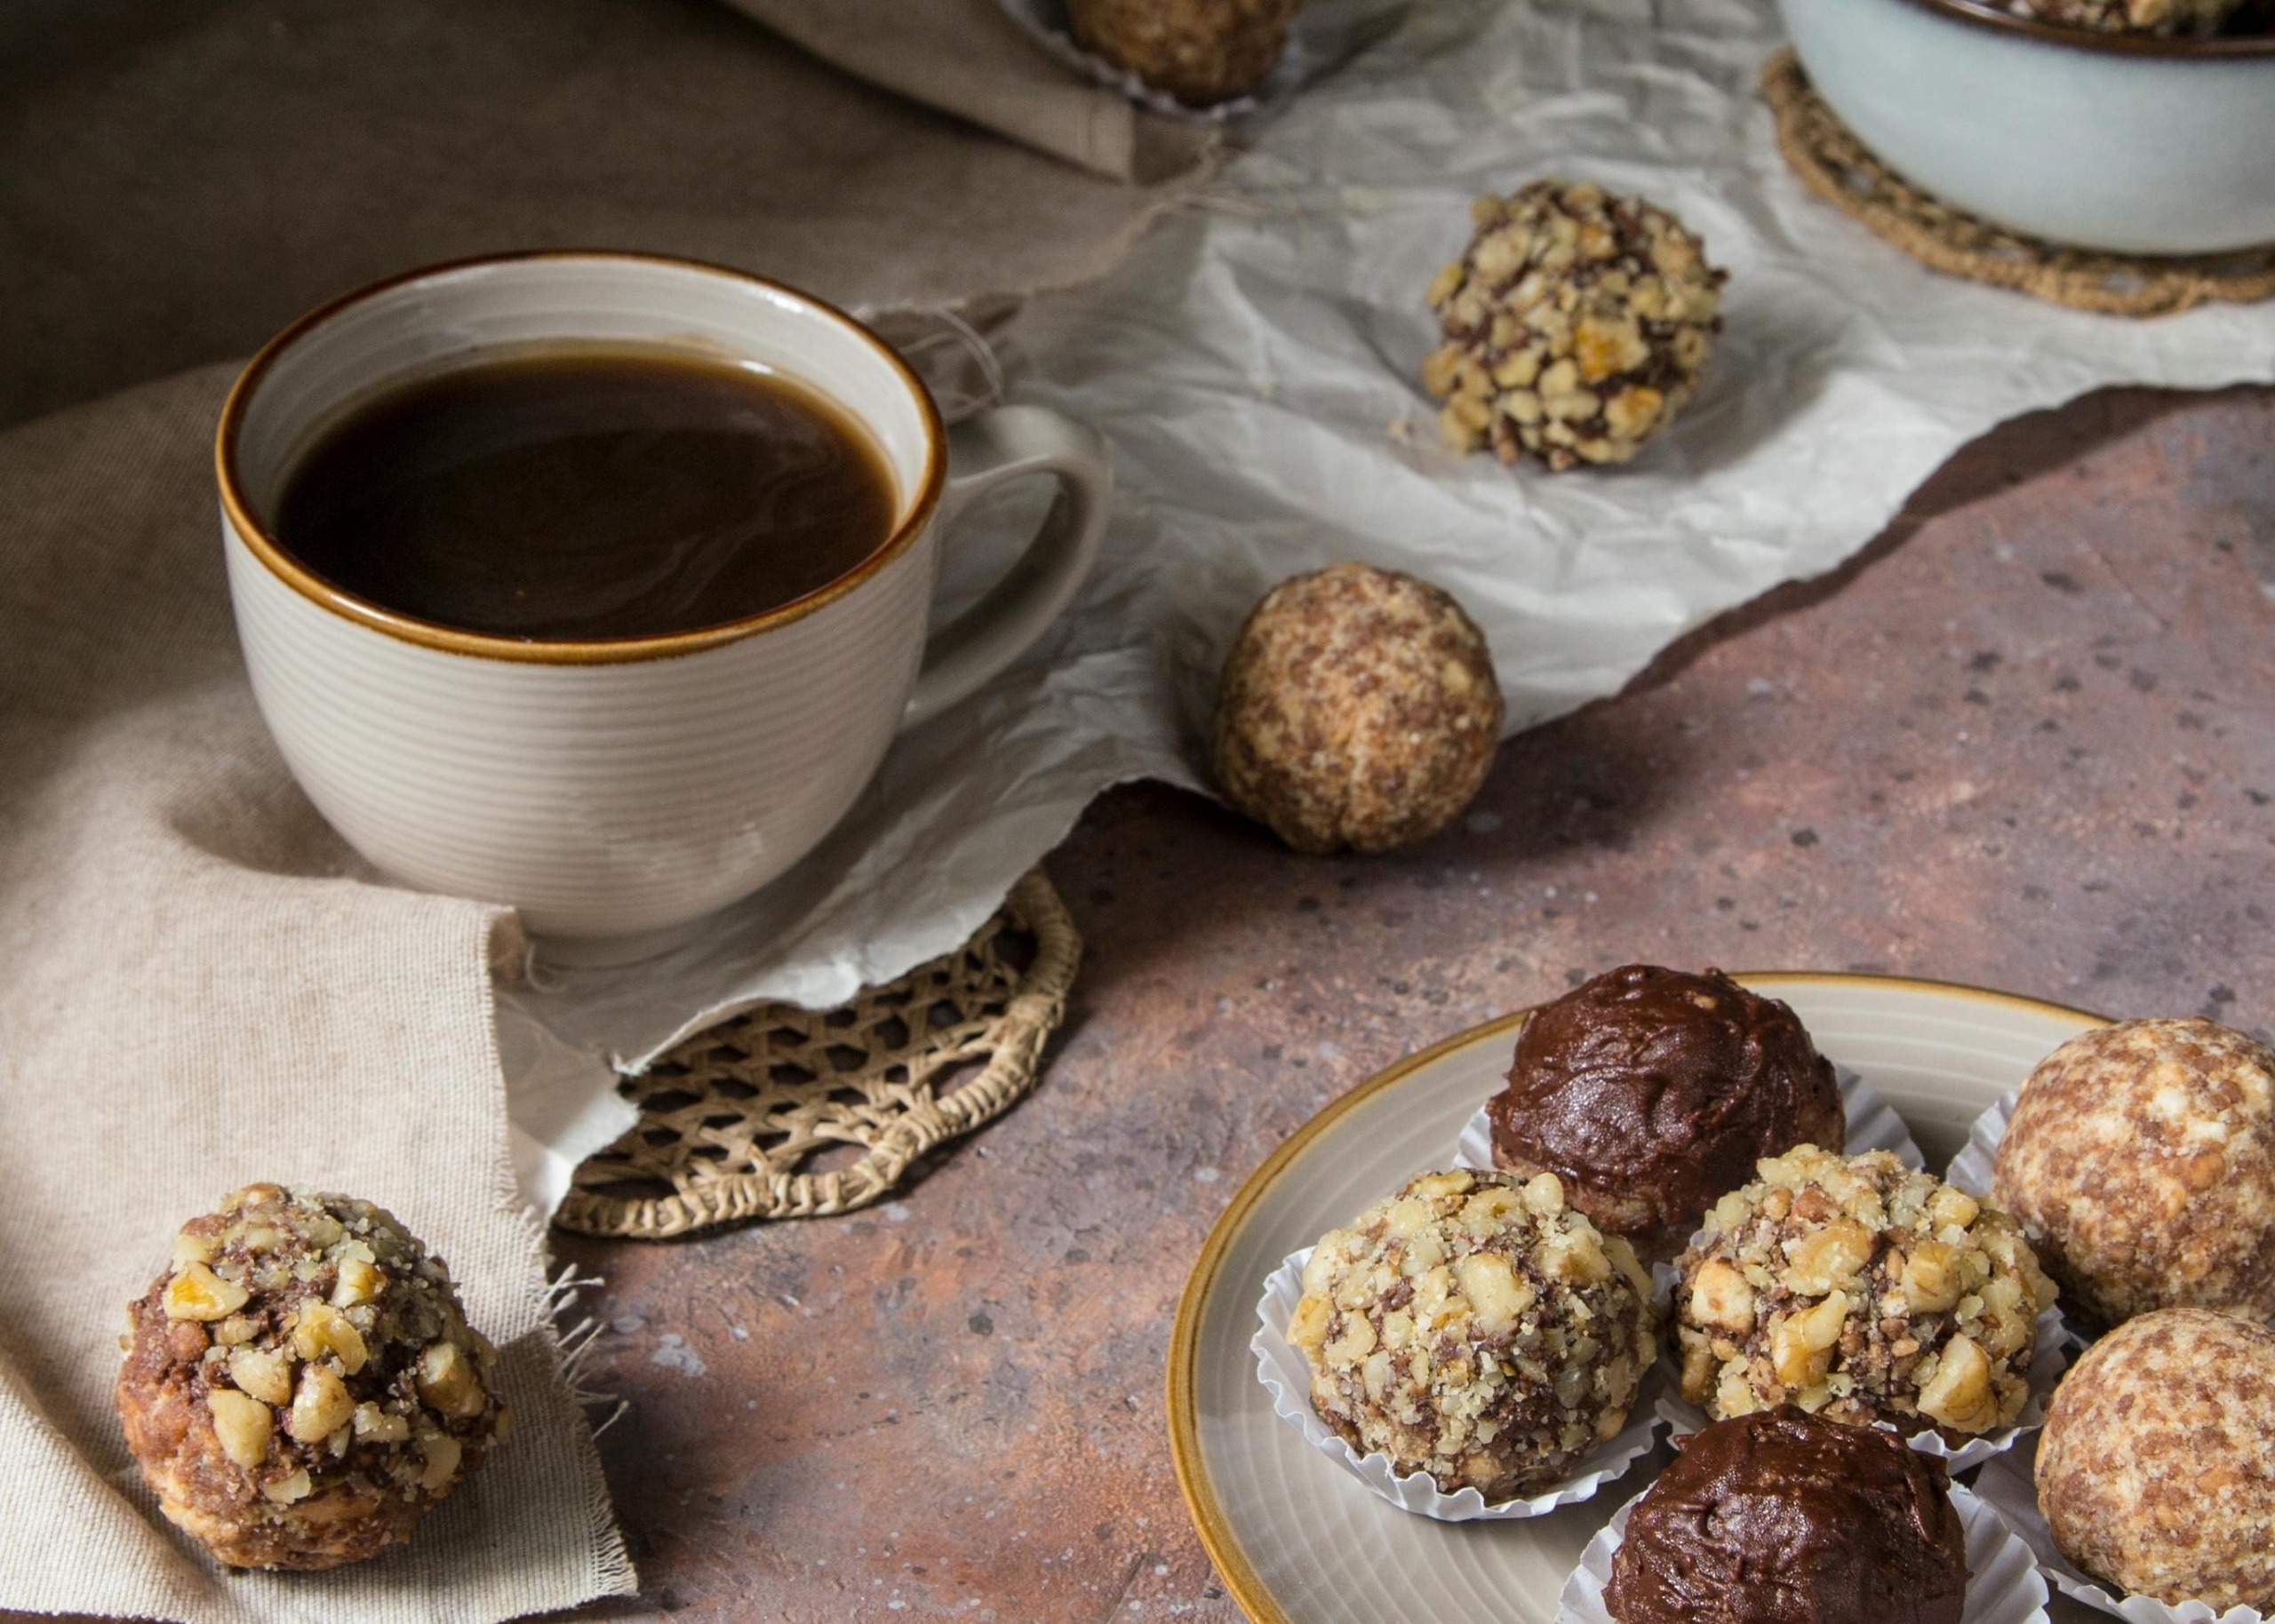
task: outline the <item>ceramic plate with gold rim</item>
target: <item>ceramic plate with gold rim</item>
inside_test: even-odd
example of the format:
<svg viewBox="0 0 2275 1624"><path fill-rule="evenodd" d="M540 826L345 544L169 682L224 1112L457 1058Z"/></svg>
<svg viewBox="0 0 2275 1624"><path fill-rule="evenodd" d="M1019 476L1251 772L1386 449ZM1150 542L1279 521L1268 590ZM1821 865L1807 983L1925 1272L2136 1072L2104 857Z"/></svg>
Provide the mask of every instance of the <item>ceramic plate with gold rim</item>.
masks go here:
<svg viewBox="0 0 2275 1624"><path fill-rule="evenodd" d="M1196 1527L1228 1589L1257 1624L1415 1624L1453 1617L1549 1624L1563 1580L1590 1538L1654 1466L1585 1504L1529 1521L1448 1524L1400 1513L1322 1459L1273 1413L1269 1395L1256 1378L1249 1344L1263 1281L1281 1260L1423 1169L1449 1165L1463 1123L1501 1082L1521 1012L1468 1031L1387 1069L1338 1099L1285 1142L1238 1191L1210 1234L1183 1294L1169 1356L1169 1415L1175 1466ZM2101 1018L2021 997L1942 983L1866 975L1782 972L1741 974L1744 984L1792 1004L1825 1054L1868 1079L1903 1115L1938 1172L1963 1142L1972 1120L2054 1047ZM2090 1619L2072 1604L2056 1602L2055 1619Z"/></svg>

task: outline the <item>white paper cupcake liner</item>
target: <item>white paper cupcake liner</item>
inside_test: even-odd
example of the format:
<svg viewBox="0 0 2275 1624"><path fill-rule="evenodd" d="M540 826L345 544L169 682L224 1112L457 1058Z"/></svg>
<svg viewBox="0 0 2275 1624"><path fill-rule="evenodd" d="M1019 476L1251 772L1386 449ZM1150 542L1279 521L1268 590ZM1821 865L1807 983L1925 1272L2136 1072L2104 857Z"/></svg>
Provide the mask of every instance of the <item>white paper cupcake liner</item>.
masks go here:
<svg viewBox="0 0 2275 1624"><path fill-rule="evenodd" d="M2207 1602L2189 1601L2175 1605L2145 1596L2129 1595L2120 1598L2100 1582L2089 1577L2062 1555L2038 1506L2034 1479L2035 1439L2029 1449L2017 1451L1991 1462L1978 1477L1975 1488L1982 1500L1991 1504L2032 1552L2040 1573L2063 1593L2077 1602L2138 1624L2264 1624L2263 1613L2242 1604L2217 1613Z"/></svg>
<svg viewBox="0 0 2275 1624"><path fill-rule="evenodd" d="M2030 1548L1997 1511L1964 1488L1954 1485L1951 1495L1964 1530L1970 1576L1961 1624L2044 1624L2048 1591ZM1585 1548L1561 1593L1556 1624L1612 1624L1602 1598L1613 1560L1639 1495L1621 1508Z"/></svg>
<svg viewBox="0 0 2275 1624"><path fill-rule="evenodd" d="M2068 1364L2069 1334L2058 1310L2048 1310L2038 1318L2032 1361L2028 1373L2029 1395L2016 1423L1952 1445L1932 1429L1914 1434L1906 1441L1914 1451L1943 1459L1954 1475L2011 1451L2017 1440L2043 1424L2047 1404ZM1679 1437L1704 1429L1710 1420L1704 1409L1680 1397L1670 1355L1662 1360L1664 1380L1656 1406L1658 1414ZM1672 1270L1664 1283L1654 1270L1655 1293L1664 1288L1671 1302Z"/></svg>
<svg viewBox="0 0 2275 1624"><path fill-rule="evenodd" d="M1309 1399L1311 1371L1305 1355L1287 1340L1287 1328L1302 1294L1301 1272L1313 1250L1308 1247L1290 1255L1267 1279L1257 1311L1260 1326L1250 1341L1260 1381L1272 1396L1275 1413L1296 1427L1312 1446L1366 1485L1372 1493L1409 1512L1442 1521L1514 1520L1532 1517L1590 1499L1602 1485L1624 1475L1653 1445L1658 1425L1653 1408L1654 1387L1661 1379L1656 1369L1647 1374L1624 1430L1585 1456L1571 1476L1530 1498L1489 1503L1474 1486L1448 1495L1425 1472L1400 1476L1385 1453L1361 1454L1317 1415Z"/></svg>
<svg viewBox="0 0 2275 1624"><path fill-rule="evenodd" d="M1836 1064L1835 1070L1848 1126L1843 1153L1851 1157L1877 1150L1893 1150L1909 1169L1924 1170L1925 1158L1896 1111L1863 1076ZM1489 1109L1482 1105L1464 1126L1456 1148L1455 1166L1472 1169L1490 1169L1493 1166Z"/></svg>
<svg viewBox="0 0 2275 1624"><path fill-rule="evenodd" d="M1992 1182L1996 1152L2019 1099L2018 1088L2007 1091L1971 1125L1967 1142L1952 1160L1944 1176L1945 1182L1980 1200L1988 1198Z"/></svg>

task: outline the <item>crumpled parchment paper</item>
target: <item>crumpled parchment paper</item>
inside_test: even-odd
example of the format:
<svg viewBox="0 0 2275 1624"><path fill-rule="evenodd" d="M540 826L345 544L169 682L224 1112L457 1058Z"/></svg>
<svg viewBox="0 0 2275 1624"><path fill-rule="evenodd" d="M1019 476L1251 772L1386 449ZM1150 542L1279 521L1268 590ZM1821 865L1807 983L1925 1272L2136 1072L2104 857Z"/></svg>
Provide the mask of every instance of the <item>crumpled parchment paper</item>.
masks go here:
<svg viewBox="0 0 2275 1624"><path fill-rule="evenodd" d="M1214 674L1240 618L1273 582L1346 558L1415 571L1455 593L1489 635L1514 731L1616 690L1671 641L1779 582L1829 570L1879 533L1913 489L1955 450L2003 419L2119 382L2192 388L2275 379L2275 306L2216 307L2145 322L2088 315L1928 273L1804 192L1784 169L1754 82L1781 34L1768 0L1434 0L1391 37L1297 99L1230 169L1208 209L1163 225L1106 283L1034 301L1016 329L1025 364L1011 393L1090 420L1111 440L1122 484L1104 560L1076 609L1027 658L970 702L901 740L856 810L812 857L678 954L632 969L539 975L508 1006L551 1036L554 1086L520 1087L525 1173L548 1206L576 1154L623 1120L595 1057L637 1066L682 1035L766 999L824 1006L959 944L1105 787L1145 776L1204 791L1206 722ZM1433 273L1466 243L1470 197L1550 175L1592 179L1674 209L1730 272L1725 333L1704 389L1674 428L1624 469L1553 474L1444 452L1416 375L1435 332L1422 296ZM951 563L951 599L962 599L1017 546L1008 521L965 539Z"/></svg>

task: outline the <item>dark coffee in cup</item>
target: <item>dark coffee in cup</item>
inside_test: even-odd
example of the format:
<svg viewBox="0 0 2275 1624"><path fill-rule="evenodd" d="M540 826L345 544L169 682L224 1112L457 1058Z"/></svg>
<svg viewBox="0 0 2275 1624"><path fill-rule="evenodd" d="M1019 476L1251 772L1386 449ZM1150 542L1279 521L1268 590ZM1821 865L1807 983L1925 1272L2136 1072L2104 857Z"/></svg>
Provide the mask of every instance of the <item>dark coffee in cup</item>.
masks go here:
<svg viewBox="0 0 2275 1624"><path fill-rule="evenodd" d="M742 621L795 601L850 574L890 537L898 504L894 478L872 435L832 400L796 379L688 351L598 344L505 353L389 390L350 410L301 457L284 482L273 527L283 549L324 581L379 607L444 627L539 642L656 637Z"/></svg>

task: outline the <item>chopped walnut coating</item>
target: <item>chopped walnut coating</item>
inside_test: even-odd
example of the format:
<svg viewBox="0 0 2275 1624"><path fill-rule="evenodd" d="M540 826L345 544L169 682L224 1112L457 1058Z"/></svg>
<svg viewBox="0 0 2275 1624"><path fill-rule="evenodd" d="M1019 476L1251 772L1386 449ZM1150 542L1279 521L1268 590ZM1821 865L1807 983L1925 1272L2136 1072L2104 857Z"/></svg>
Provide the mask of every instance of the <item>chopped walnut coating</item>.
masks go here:
<svg viewBox="0 0 2275 1624"><path fill-rule="evenodd" d="M2246 1303L2275 1314L2275 1050L2210 1021L2191 1018L2131 1021L2087 1032L2055 1049L2027 1079L1996 1154L1992 1197L2020 1222L2071 1307L2105 1325L2162 1306Z"/></svg>
<svg viewBox="0 0 2275 1624"><path fill-rule="evenodd" d="M1910 1432L1932 1428L1954 1437L2011 1425L2026 1404L2038 1316L2056 1294L2012 1219L1880 1150L1847 1158L1811 1145L1760 1163L1756 1180L1719 1201L1680 1262L1675 1302L1683 1396L1720 1419L1786 1403L1858 1425L1886 1420Z"/></svg>
<svg viewBox="0 0 2275 1624"><path fill-rule="evenodd" d="M2241 9L2242 0L2011 0L2011 9L2018 15L2055 26L2101 33L2136 34L2155 36L2207 36L2215 34Z"/></svg>
<svg viewBox="0 0 2275 1624"><path fill-rule="evenodd" d="M2097 1341L2066 1374L2051 1405L2035 1468L2040 1509L2061 1550L2087 1573L2172 1604L2199 1598L2218 1612L2239 1604L2264 1612L2275 1608L2275 1333L2261 1323L2202 1309L2172 1309L2141 1315Z"/></svg>
<svg viewBox="0 0 2275 1624"><path fill-rule="evenodd" d="M1625 461L1680 412L1697 387L1720 329L1720 290L1728 275L1705 262L1702 243L1670 214L1639 199L1608 195L1597 186L1544 180L1509 196L1482 196L1472 205L1476 231L1464 258L1444 267L1428 293L1446 340L1424 364L1424 386L1446 403L1439 422L1449 444L1464 452L1489 446L1505 464L1529 451L1555 469Z"/></svg>
<svg viewBox="0 0 2275 1624"><path fill-rule="evenodd" d="M495 1349L467 1323L446 1270L386 1211L359 1200L256 1184L227 1198L220 1211L190 1221L175 1239L172 1266L128 1311L129 1335L116 1395L129 1444L167 1515L234 1566L318 1568L365 1557L400 1540L507 1431L511 1417L494 1393Z"/></svg>
<svg viewBox="0 0 2275 1624"><path fill-rule="evenodd" d="M1071 31L1079 44L1138 76L1148 85L1191 107L1213 106L1253 91L1267 78L1285 53L1290 27L1304 0L1067 0L1066 12Z"/></svg>
<svg viewBox="0 0 2275 1624"><path fill-rule="evenodd" d="M1606 1238L1565 1201L1559 1180L1546 1174L1528 1181L1489 1171L1425 1174L1344 1229L1322 1236L1307 1262L1288 1336L1310 1362L1314 1410L1359 1451L1385 1453L1401 1474L1426 1471L1447 1493L1472 1485L1494 1502L1555 1483L1598 1445L1619 1433L1657 1347L1647 1277L1624 1240Z"/></svg>

